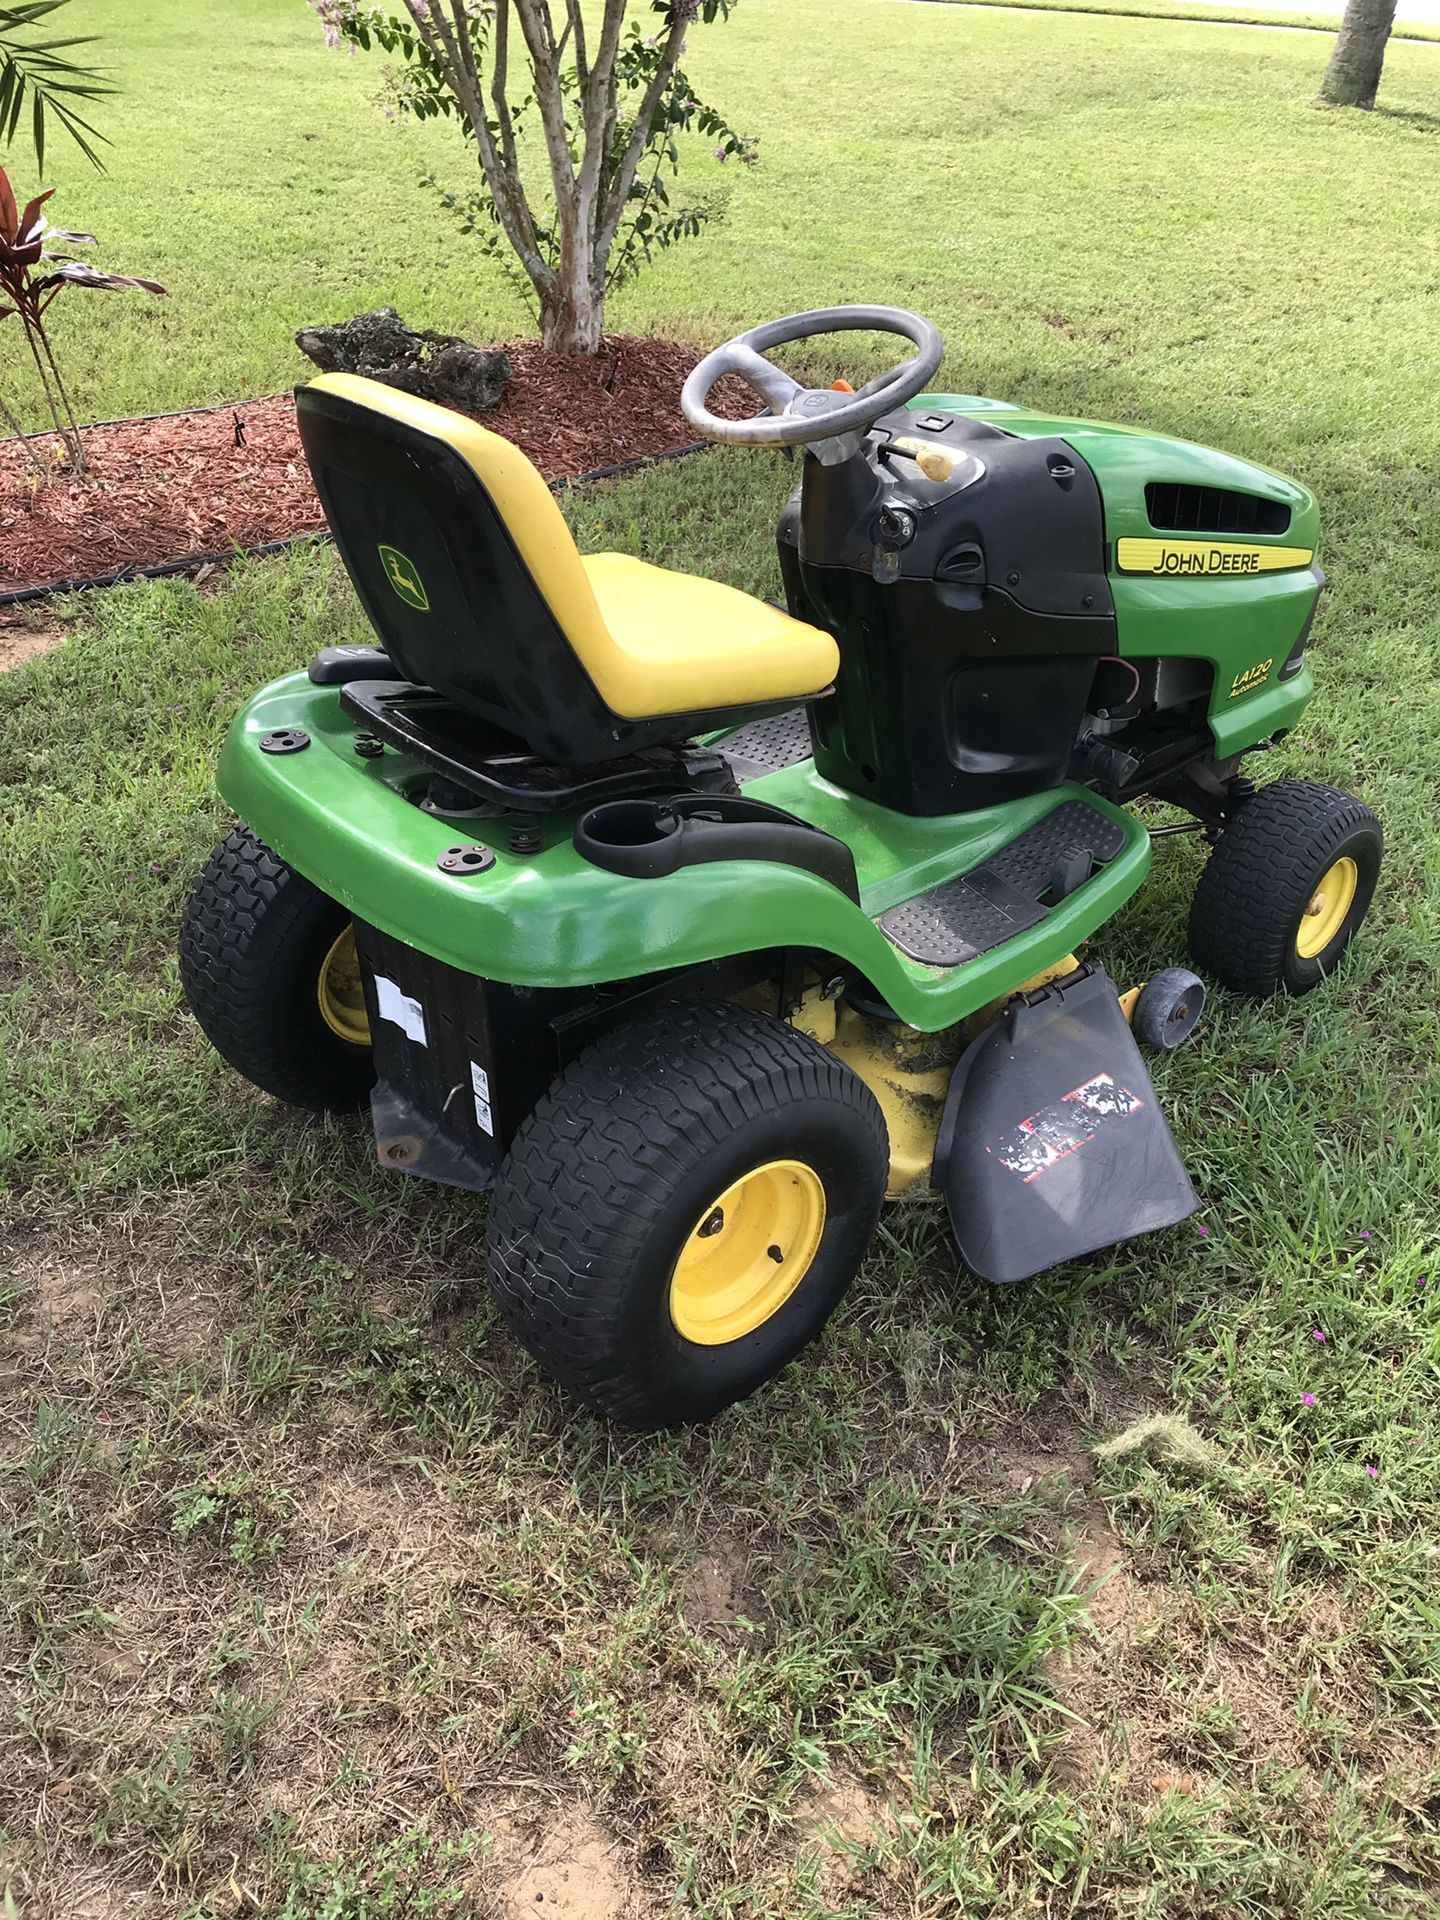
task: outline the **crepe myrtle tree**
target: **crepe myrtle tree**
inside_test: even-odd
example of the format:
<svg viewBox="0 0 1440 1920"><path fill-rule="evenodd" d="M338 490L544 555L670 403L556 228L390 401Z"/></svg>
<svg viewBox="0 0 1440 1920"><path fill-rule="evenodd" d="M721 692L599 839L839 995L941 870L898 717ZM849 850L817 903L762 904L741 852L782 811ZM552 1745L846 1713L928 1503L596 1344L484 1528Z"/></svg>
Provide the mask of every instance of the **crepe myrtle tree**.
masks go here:
<svg viewBox="0 0 1440 1920"><path fill-rule="evenodd" d="M332 44L390 53L402 63L389 73L387 111L423 118L445 115L458 121L475 150L484 185L480 194L441 193L442 200L534 296L544 346L569 354L592 354L600 349L606 294L638 273L658 252L698 233L714 209L701 203L673 205L667 180L679 175L682 134L704 135L718 162L754 160L755 146L696 96L680 65L691 25L727 19L735 0L657 0L636 20L630 0L402 0L402 11L388 13L368 0L310 0Z"/></svg>
<svg viewBox="0 0 1440 1920"><path fill-rule="evenodd" d="M1348 106L1373 110L1387 47L1394 21L1397 0L1348 0L1319 96L1321 105Z"/></svg>

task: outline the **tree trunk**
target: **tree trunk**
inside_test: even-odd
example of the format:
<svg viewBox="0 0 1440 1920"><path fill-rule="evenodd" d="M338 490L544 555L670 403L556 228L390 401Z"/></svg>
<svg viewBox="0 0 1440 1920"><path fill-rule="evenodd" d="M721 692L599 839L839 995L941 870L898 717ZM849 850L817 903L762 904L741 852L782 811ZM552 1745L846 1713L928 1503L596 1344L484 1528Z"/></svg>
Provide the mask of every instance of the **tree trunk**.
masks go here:
<svg viewBox="0 0 1440 1920"><path fill-rule="evenodd" d="M597 296L583 286L577 288L557 285L552 295L541 298L541 344L549 350L568 355L594 355L600 350L604 315L603 296Z"/></svg>
<svg viewBox="0 0 1440 1920"><path fill-rule="evenodd" d="M1320 98L1324 104L1372 109L1375 103L1387 44L1393 24L1397 0L1349 0L1322 85Z"/></svg>

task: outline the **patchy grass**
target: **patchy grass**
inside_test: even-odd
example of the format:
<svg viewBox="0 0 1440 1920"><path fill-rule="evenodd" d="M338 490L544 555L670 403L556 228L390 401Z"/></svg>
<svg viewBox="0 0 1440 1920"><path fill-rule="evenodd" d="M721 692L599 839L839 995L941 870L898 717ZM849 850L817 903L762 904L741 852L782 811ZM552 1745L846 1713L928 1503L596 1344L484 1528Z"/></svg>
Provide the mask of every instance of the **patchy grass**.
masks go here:
<svg viewBox="0 0 1440 1920"><path fill-rule="evenodd" d="M904 298L947 326L949 383L1160 426L1260 457L1317 485L1328 513L1316 707L1266 771L1305 771L1361 791L1386 818L1390 859L1371 925L1338 979L1303 1003L1253 1006L1218 993L1201 1037L1163 1066L1163 1093L1207 1206L1199 1222L1009 1291L964 1279L928 1206L889 1213L876 1253L825 1341L762 1396L700 1434L635 1440L580 1419L500 1333L481 1288L481 1206L378 1171L361 1125L307 1124L235 1082L181 1011L171 949L182 896L224 819L210 777L227 718L250 686L360 626L331 554L243 566L215 591L157 582L66 608L64 642L0 679L0 1659L11 1710L0 1723L0 1877L23 1920L265 1916L265 1920L695 1913L709 1920L1075 1915L1084 1920L1356 1920L1433 1913L1440 1887L1440 1631L1434 1579L1440 1540L1440 1014L1440 636L1433 573L1440 380L1430 249L1437 70L1429 50L1393 50L1383 117L1310 113L1320 54L1307 40L1054 18L749 0L695 72L768 146L766 169L737 180L732 222L637 292L622 318L706 334L817 298ZM325 306L395 296L422 320L504 331L408 190L412 138L371 125L361 63L274 60L278 121L252 80L263 53L311 33L305 13L258 0L209 62L203 13L137 0L124 57L185 62L210 133L184 150L203 192L165 268L130 239L169 230L157 191L182 133L160 84L91 216L115 258L186 282L155 336L138 303L91 304L89 412L204 398L289 378L283 328ZM579 536L774 592L770 526L793 467L717 452L567 500ZM1180 838L1095 949L1118 976L1177 959L1202 849ZM287 199L274 185L301 96L324 109L330 190ZM917 71L956 109L910 128Z"/></svg>
<svg viewBox="0 0 1440 1920"><path fill-rule="evenodd" d="M0 682L3 855L0 1166L8 1183L0 1649L22 1710L4 1729L0 1832L21 1913L286 1916L288 1920L553 1912L603 1920L680 1908L706 1916L1109 1915L1367 1918L1430 1911L1440 1879L1435 1556L1440 1527L1437 1258L1434 747L1440 716L1431 629L1405 634L1415 674L1404 701L1375 691L1420 559L1386 581L1342 575L1320 651L1326 690L1288 764L1358 781L1390 821L1392 861L1377 918L1339 980L1304 1003L1253 1007L1220 995L1202 1038L1165 1064L1164 1091L1208 1204L1201 1222L1009 1291L960 1277L932 1207L896 1210L834 1330L775 1386L704 1433L636 1440L579 1418L501 1333L481 1286L481 1205L378 1170L362 1124L306 1123L233 1080L181 1012L170 949L184 888L223 823L209 768L242 690L360 627L332 554L314 551L241 567L217 593L160 582L91 599L60 649ZM773 588L766 523L792 473L782 461L719 453L569 499L578 533ZM1118 974L1177 957L1200 849L1168 840L1156 880L1096 945Z"/></svg>

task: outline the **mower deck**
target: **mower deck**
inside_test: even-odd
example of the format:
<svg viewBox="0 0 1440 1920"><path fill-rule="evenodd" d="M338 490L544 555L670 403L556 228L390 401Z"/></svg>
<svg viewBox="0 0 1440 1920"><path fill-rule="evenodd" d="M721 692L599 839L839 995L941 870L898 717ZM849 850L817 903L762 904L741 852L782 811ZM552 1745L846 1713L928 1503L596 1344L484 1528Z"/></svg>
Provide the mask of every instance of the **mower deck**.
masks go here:
<svg viewBox="0 0 1440 1920"><path fill-rule="evenodd" d="M653 972L658 955L670 966L699 965L751 947L825 950L859 968L904 1022L924 1032L944 1029L1060 959L1099 927L1142 882L1150 862L1150 836L1127 813L1074 784L960 816L910 817L873 805L824 781L800 751L804 715L799 709L750 724L712 742L732 759L747 796L783 809L846 844L855 858L860 904L812 872L766 860L746 861L741 888L733 861L688 867L664 877L623 879L590 864L572 846L575 815L563 811L527 821L524 853L509 846L515 818L444 818L419 808L429 777L418 759L393 750L370 752L341 708L338 691L295 674L262 690L239 715L223 750L220 781L228 799L264 841L362 920L467 973L526 987L599 983ZM480 870L443 871L438 863L450 847L477 842L493 856ZM1079 854L1073 887L1054 888L1057 860ZM307 739L299 750L263 751L261 741L276 734Z"/></svg>

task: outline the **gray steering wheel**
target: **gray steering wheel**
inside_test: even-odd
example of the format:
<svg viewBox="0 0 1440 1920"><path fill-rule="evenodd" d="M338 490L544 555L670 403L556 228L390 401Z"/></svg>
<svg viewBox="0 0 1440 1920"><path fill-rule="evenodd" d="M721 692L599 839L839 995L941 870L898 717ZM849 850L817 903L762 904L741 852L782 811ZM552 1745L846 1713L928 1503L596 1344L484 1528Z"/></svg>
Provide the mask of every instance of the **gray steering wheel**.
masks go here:
<svg viewBox="0 0 1440 1920"><path fill-rule="evenodd" d="M939 330L923 317L903 309L856 304L806 311L752 328L708 353L688 376L681 394L681 409L688 424L709 439L733 445L791 447L862 434L879 416L921 392L939 368L944 348ZM873 331L898 335L913 342L919 351L852 392L805 388L763 356L769 349L803 339L851 331ZM768 405L769 413L745 420L725 420L710 411L706 402L717 381L725 374L739 375Z"/></svg>

